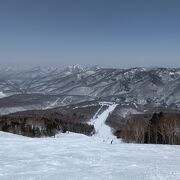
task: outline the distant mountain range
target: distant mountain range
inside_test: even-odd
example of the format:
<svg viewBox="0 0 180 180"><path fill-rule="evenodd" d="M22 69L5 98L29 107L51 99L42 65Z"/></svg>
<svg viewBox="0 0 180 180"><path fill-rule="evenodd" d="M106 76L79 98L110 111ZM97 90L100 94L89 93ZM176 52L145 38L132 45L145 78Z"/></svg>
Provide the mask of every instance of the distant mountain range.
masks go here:
<svg viewBox="0 0 180 180"><path fill-rule="evenodd" d="M127 106L132 107L138 110L143 110L153 108L180 109L180 69L166 68L136 68L124 69L100 68L96 66L90 66L90 67L79 65L72 66L68 66L66 69L50 68L40 68L40 67L27 70L21 70L9 68L4 69L0 69L0 113L14 112L18 110L35 109L45 109L83 102L100 101L112 101L117 103L121 106Z"/></svg>

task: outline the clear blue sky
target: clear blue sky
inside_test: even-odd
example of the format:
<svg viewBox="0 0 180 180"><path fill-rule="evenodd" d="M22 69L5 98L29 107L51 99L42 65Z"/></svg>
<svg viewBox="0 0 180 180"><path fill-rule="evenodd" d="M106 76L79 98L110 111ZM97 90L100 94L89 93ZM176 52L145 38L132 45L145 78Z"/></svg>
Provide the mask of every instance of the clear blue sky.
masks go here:
<svg viewBox="0 0 180 180"><path fill-rule="evenodd" d="M0 66L21 66L25 67L32 66L65 66L71 64L84 64L91 65L95 64L105 67L116 67L123 68L135 66L161 66L180 67L180 0L0 0Z"/></svg>

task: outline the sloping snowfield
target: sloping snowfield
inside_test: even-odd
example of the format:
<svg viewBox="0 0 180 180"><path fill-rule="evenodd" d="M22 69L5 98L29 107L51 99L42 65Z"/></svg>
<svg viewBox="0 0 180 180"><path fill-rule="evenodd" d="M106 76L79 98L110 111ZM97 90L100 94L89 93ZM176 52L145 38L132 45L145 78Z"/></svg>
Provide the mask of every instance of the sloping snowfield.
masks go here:
<svg viewBox="0 0 180 180"><path fill-rule="evenodd" d="M102 141L111 142L116 142L116 144L118 140L117 139L112 133L111 130L111 128L105 124L106 121L109 115L109 114L113 112L117 105L117 104L105 102L103 102L99 105L101 105L100 109L97 112L91 121L90 124L94 125L96 132L95 136L100 138L104 140ZM103 107L104 106L108 106L108 108L104 110L101 114L98 115L98 114Z"/></svg>
<svg viewBox="0 0 180 180"><path fill-rule="evenodd" d="M4 93L0 91L0 98L3 98L7 96L4 94Z"/></svg>
<svg viewBox="0 0 180 180"><path fill-rule="evenodd" d="M103 142L101 138L95 137L88 137L83 135L70 133L68 134L61 134L54 138L29 138L2 132L0 132L0 180L32 180L36 179L49 180L107 180L180 180L180 146L162 145L149 145L131 144L117 143L111 144L108 142Z"/></svg>

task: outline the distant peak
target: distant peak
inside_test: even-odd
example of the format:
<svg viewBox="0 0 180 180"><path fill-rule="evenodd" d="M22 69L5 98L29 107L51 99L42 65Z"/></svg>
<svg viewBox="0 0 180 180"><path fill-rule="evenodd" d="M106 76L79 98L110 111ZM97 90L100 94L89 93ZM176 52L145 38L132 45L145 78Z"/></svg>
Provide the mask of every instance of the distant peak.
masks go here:
<svg viewBox="0 0 180 180"><path fill-rule="evenodd" d="M99 68L96 66L90 66L78 64L74 64L76 65L70 65L64 70L67 71L68 71L72 73L82 72L90 70L95 70Z"/></svg>

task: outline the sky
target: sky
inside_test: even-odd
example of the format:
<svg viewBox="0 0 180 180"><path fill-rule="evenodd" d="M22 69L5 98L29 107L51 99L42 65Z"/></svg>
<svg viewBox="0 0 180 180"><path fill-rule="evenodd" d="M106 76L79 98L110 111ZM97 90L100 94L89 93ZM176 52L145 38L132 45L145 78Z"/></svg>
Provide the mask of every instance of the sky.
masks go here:
<svg viewBox="0 0 180 180"><path fill-rule="evenodd" d="M116 67L120 68L139 67L180 67L180 0L0 0L0 67L12 66L23 67L48 66L58 67L76 64L91 65L97 65L103 67Z"/></svg>

